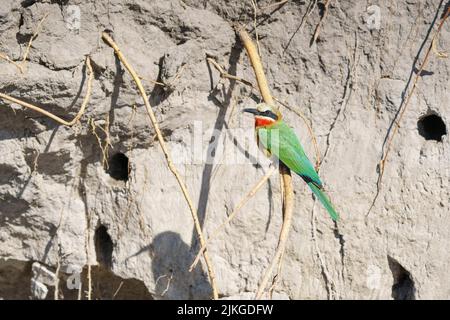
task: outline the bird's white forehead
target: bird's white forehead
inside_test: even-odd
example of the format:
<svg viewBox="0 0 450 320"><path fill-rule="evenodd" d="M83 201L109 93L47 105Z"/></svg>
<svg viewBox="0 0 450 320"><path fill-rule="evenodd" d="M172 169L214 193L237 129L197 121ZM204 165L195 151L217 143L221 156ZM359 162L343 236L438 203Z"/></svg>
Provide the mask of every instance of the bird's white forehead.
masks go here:
<svg viewBox="0 0 450 320"><path fill-rule="evenodd" d="M261 103L257 105L257 110L261 112L269 111L273 111L272 110L271 106L265 103Z"/></svg>

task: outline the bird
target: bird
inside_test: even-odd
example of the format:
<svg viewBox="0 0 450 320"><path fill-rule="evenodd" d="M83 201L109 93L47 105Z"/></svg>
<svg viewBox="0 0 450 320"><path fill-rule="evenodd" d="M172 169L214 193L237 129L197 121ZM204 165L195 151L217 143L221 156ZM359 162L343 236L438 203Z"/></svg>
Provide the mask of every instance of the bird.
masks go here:
<svg viewBox="0 0 450 320"><path fill-rule="evenodd" d="M292 171L301 177L306 183L328 212L332 219L337 222L339 215L334 208L324 191L323 184L312 164L308 158L297 136L292 128L284 121L280 111L276 108L266 103L260 103L254 108L245 108L243 111L254 115L257 143L267 155L274 156Z"/></svg>

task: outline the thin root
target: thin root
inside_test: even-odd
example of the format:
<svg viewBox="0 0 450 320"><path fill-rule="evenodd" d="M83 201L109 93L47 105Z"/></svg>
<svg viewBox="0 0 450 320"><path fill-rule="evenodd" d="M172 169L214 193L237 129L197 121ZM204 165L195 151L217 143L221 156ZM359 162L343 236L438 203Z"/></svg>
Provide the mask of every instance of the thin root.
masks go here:
<svg viewBox="0 0 450 320"><path fill-rule="evenodd" d="M142 97L148 114L157 136L160 145L166 159L167 165L169 169L175 177L179 185L190 210L192 217L200 242L201 246L205 246L205 240L198 216L197 211L194 206L185 184L173 163L168 149L166 145L158 123L152 109L147 95L138 75L128 62L117 45L109 35L105 32L102 32L102 37L105 42L114 49L116 55L133 78ZM219 299L213 268L206 251L204 251L203 255L206 265L213 292L213 299Z"/></svg>
<svg viewBox="0 0 450 320"><path fill-rule="evenodd" d="M86 63L88 75L88 80L86 94L79 111L77 115L71 121L67 121L41 108L31 104L10 96L2 93L0 93L0 98L20 105L26 108L28 108L40 113L50 118L59 123L70 127L74 125L81 117L84 113L87 105L89 102L92 90L92 82L94 77L92 68L89 56L86 56Z"/></svg>
<svg viewBox="0 0 450 320"><path fill-rule="evenodd" d="M192 271L198 263L199 260L208 243L218 235L220 230L230 223L239 212L242 207L256 194L268 179L272 176L276 169L273 165L268 171L254 186L245 196L245 197L240 200L238 204L224 222L214 229L210 237L206 240L205 245L201 247L189 270Z"/></svg>

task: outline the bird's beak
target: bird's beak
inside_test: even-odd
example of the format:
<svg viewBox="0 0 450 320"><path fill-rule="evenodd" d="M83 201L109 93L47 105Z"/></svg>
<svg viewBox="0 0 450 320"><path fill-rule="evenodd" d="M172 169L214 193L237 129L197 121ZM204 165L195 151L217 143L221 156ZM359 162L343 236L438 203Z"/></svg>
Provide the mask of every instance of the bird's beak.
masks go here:
<svg viewBox="0 0 450 320"><path fill-rule="evenodd" d="M252 108L247 108L243 109L243 112L252 113L250 114L258 115L259 113L260 112L256 109Z"/></svg>

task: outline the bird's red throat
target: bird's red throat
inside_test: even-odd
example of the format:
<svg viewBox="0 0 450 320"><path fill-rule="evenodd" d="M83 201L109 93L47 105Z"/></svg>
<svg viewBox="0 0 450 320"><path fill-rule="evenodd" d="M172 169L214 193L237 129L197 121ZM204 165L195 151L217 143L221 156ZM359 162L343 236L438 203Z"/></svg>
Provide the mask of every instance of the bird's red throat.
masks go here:
<svg viewBox="0 0 450 320"><path fill-rule="evenodd" d="M271 118L263 117L257 117L259 116L255 117L255 127L262 127L270 125L276 122L275 121L275 120Z"/></svg>

